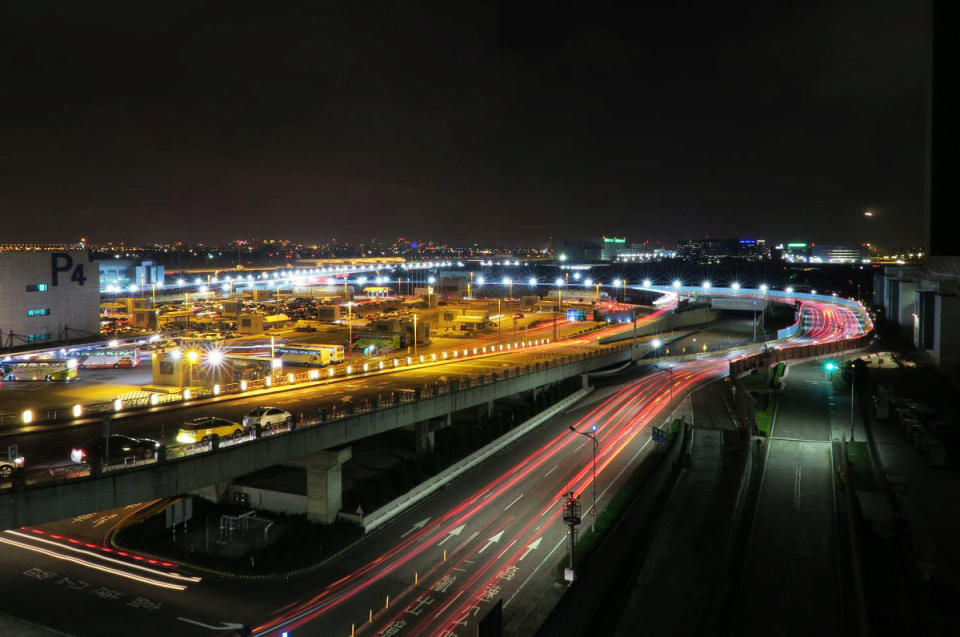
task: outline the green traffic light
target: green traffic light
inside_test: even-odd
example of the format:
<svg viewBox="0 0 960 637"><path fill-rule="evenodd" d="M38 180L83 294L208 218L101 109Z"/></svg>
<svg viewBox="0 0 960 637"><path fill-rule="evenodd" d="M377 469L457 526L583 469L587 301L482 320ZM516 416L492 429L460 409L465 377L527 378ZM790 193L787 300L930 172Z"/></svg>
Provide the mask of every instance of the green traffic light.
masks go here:
<svg viewBox="0 0 960 637"><path fill-rule="evenodd" d="M837 369L837 364L831 361L825 363L824 367L826 371L831 372Z"/></svg>

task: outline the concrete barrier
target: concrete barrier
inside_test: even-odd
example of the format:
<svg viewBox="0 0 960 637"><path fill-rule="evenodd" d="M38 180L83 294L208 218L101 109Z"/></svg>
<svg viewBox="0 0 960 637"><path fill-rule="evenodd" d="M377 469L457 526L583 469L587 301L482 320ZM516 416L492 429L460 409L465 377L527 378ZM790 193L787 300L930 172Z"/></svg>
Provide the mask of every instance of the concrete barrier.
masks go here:
<svg viewBox="0 0 960 637"><path fill-rule="evenodd" d="M593 391L592 386L577 391L530 419L521 424L503 436L485 446L459 462L422 483L418 486L373 512L362 518L362 525L367 532L374 530L421 501L439 489L445 486L466 472L500 451L565 409L579 401Z"/></svg>

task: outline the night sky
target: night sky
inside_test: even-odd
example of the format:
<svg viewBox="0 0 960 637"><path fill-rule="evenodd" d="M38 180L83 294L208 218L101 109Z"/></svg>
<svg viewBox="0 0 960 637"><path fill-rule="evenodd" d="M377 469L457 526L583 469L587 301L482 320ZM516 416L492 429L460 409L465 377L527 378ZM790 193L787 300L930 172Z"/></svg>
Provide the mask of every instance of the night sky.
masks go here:
<svg viewBox="0 0 960 637"><path fill-rule="evenodd" d="M614 234L665 242L700 236L919 243L924 153L925 4L916 0L600 2L465 2L454 0L385 3L81 2L5 2L0 18L0 240L55 241L87 235L92 241L215 240L259 236L307 240L412 237L450 241L545 244L550 236L575 238ZM862 217L866 207L878 211L872 220Z"/></svg>

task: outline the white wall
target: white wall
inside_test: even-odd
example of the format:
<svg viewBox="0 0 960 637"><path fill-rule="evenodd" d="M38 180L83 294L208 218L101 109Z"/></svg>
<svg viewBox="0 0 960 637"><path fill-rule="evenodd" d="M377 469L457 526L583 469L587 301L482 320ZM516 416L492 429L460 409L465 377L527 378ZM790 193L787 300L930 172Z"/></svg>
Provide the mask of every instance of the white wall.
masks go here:
<svg viewBox="0 0 960 637"><path fill-rule="evenodd" d="M61 338L65 327L96 334L99 330L99 266L91 261L86 251L66 251L62 252L0 252L0 329L5 339L12 332L25 338L30 334L50 334L51 341ZM49 315L28 317L30 309L50 309ZM47 290L29 292L25 290L28 285L45 285ZM77 338L82 335L78 332L71 332L68 337ZM21 344L20 339L14 338L13 345ZM62 270L54 273L54 264ZM81 285L81 274L85 279Z"/></svg>

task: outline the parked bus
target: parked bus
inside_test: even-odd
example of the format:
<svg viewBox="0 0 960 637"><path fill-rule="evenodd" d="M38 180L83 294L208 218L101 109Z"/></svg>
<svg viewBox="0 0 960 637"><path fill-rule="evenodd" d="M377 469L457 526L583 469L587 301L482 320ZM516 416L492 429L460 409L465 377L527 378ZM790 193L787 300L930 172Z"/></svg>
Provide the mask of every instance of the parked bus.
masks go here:
<svg viewBox="0 0 960 637"><path fill-rule="evenodd" d="M343 362L345 358L345 348L341 345L329 345L304 344L300 345L286 345L275 348L275 354L282 360L285 365L320 367Z"/></svg>
<svg viewBox="0 0 960 637"><path fill-rule="evenodd" d="M78 373L78 367L76 359L71 359L64 360L30 361L13 361L0 364L0 373L4 381L68 381L76 377Z"/></svg>
<svg viewBox="0 0 960 637"><path fill-rule="evenodd" d="M123 347L121 348L115 348L91 350L89 354L80 361L79 368L84 369L115 368L127 368L139 366L140 360L140 351L138 347Z"/></svg>

